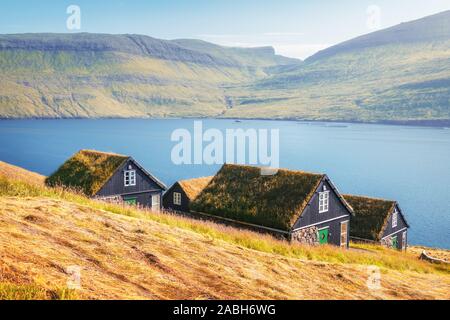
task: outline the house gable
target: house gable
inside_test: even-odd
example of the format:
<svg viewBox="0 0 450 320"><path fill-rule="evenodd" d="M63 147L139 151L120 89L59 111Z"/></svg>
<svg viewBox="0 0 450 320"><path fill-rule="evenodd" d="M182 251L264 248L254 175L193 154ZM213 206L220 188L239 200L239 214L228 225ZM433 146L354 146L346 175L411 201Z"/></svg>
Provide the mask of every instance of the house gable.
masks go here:
<svg viewBox="0 0 450 320"><path fill-rule="evenodd" d="M50 186L63 186L72 188L80 191L89 196L94 196L101 188L113 175L129 158L128 156L92 150L80 150L65 162L50 176L46 180L46 184Z"/></svg>
<svg viewBox="0 0 450 320"><path fill-rule="evenodd" d="M299 216L292 229L294 230L307 227L308 226L319 225L330 221L342 219L347 220L352 214L351 209L342 197L339 192L332 183L329 178L325 176L320 183L311 197L303 212L299 212ZM319 198L320 192L329 192L329 208L327 212L319 213Z"/></svg>
<svg viewBox="0 0 450 320"><path fill-rule="evenodd" d="M162 192L165 188L161 183L148 173L134 160L134 159L130 158L122 164L115 172L112 176L100 189L96 194L96 196L102 197L127 194L147 192L148 191L158 191ZM124 172L127 170L134 170L136 173L136 184L133 186L125 186L124 181Z"/></svg>
<svg viewBox="0 0 450 320"><path fill-rule="evenodd" d="M163 197L163 204L164 208L171 210L186 212L189 212L189 205L191 200L190 199L186 194L182 187L180 186L179 182L176 182L173 186L169 188ZM174 204L174 193L180 193L181 195L181 205L178 205Z"/></svg>
<svg viewBox="0 0 450 320"><path fill-rule="evenodd" d="M406 229L409 227L403 214L398 204L396 202L386 219L382 229L379 236L380 241L381 239L398 232ZM397 220L397 226L393 228L393 217L394 209L396 209L398 213Z"/></svg>

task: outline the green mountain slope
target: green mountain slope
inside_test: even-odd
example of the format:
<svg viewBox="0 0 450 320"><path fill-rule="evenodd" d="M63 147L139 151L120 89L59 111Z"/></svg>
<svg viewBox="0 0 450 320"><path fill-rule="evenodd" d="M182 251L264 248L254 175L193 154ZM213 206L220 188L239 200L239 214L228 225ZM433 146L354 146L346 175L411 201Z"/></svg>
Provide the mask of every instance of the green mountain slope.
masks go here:
<svg viewBox="0 0 450 320"><path fill-rule="evenodd" d="M373 33L348 41L320 52L308 59L301 65L249 85L244 90L240 87L229 88L235 96L236 107L228 113L229 116L252 117L292 118L321 120L384 121L450 120L450 11L442 13Z"/></svg>
<svg viewBox="0 0 450 320"><path fill-rule="evenodd" d="M438 14L413 21L399 24L399 25L362 36L356 38L342 43L321 51L308 59L310 61L332 56L340 53L378 47L386 45L423 43L424 42L449 41L450 31L450 11L446 11Z"/></svg>
<svg viewBox="0 0 450 320"><path fill-rule="evenodd" d="M295 60L276 56L273 51L266 48L244 49L223 48L211 45L216 50L204 49L184 39L182 46L175 41L158 40L147 36L91 34L36 34L4 35L0 36L0 116L9 118L26 117L159 117L182 116L214 116L222 113L227 109L228 101L222 86L263 78L267 75L265 68L290 63L299 63Z"/></svg>
<svg viewBox="0 0 450 320"><path fill-rule="evenodd" d="M273 48L228 48L197 40L163 40L137 35L76 34L38 34L0 35L0 118L31 117L225 117L380 122L390 121L412 122L450 123L450 10L442 13L355 38L322 51L303 62L276 55Z"/></svg>
<svg viewBox="0 0 450 320"><path fill-rule="evenodd" d="M208 54L212 56L220 58L224 61L229 61L235 65L252 66L258 66L271 67L283 65L296 65L301 64L299 60L276 55L274 48L270 47L250 48L241 48L225 47L206 42L201 40L185 39L172 40L171 42L188 49Z"/></svg>

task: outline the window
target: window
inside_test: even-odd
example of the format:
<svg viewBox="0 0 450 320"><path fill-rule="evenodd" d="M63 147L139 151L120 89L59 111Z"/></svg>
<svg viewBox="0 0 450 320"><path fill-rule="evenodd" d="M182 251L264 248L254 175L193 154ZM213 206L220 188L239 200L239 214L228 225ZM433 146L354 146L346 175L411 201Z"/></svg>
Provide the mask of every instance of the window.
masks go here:
<svg viewBox="0 0 450 320"><path fill-rule="evenodd" d="M348 226L349 222L347 221L341 223L341 229L340 246L343 247L347 248Z"/></svg>
<svg viewBox="0 0 450 320"><path fill-rule="evenodd" d="M319 195L319 213L329 212L329 191L324 191L326 192L320 192Z"/></svg>
<svg viewBox="0 0 450 320"><path fill-rule="evenodd" d="M152 211L156 212L160 211L161 208L160 203L160 194L153 194L152 197Z"/></svg>
<svg viewBox="0 0 450 320"><path fill-rule="evenodd" d="M124 186L135 186L136 184L136 171L134 170L128 170L124 172Z"/></svg>
<svg viewBox="0 0 450 320"><path fill-rule="evenodd" d="M176 205L181 205L181 193L175 192L174 191L173 198L173 203Z"/></svg>
<svg viewBox="0 0 450 320"><path fill-rule="evenodd" d="M397 209L395 209L393 214L392 217L392 228L396 228L397 227L398 219L398 213Z"/></svg>

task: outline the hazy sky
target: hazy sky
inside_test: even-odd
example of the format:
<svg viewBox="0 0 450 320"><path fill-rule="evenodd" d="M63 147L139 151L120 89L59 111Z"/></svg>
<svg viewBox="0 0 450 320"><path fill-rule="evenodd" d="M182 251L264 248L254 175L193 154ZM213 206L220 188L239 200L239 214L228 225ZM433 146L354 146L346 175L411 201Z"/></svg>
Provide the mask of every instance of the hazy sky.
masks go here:
<svg viewBox="0 0 450 320"><path fill-rule="evenodd" d="M277 53L293 57L304 58L321 49L353 37L403 22L450 9L450 0L277 0L167 0L163 1L147 0L70 0L0 0L0 33L51 32L76 32L129 33L144 34L163 39L188 38L195 38L230 46L259 46L270 45L275 47ZM69 16L66 11L69 5L78 5L81 11L81 29L73 31L67 29L66 21Z"/></svg>

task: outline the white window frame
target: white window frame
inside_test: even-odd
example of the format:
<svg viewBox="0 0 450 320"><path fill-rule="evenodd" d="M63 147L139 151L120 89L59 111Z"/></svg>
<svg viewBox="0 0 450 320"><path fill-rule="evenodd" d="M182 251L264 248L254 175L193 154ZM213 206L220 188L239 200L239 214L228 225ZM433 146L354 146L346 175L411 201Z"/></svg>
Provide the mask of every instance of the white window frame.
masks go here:
<svg viewBox="0 0 450 320"><path fill-rule="evenodd" d="M124 172L124 185L125 187L132 186L136 186L136 170L127 170L125 171Z"/></svg>
<svg viewBox="0 0 450 320"><path fill-rule="evenodd" d="M392 228L396 228L398 225L398 213L397 209L394 209L394 211L392 217Z"/></svg>
<svg viewBox="0 0 450 320"><path fill-rule="evenodd" d="M341 222L340 237L340 246L343 247L347 248L348 240L349 222L350 221L343 221L345 222ZM343 231L343 225L346 225L346 228L345 233ZM345 242L342 241L342 236L345 234Z"/></svg>
<svg viewBox="0 0 450 320"><path fill-rule="evenodd" d="M178 205L180 206L182 201L181 197L181 193L177 192L174 192L173 195L173 201L174 205Z"/></svg>
<svg viewBox="0 0 450 320"><path fill-rule="evenodd" d="M319 192L319 213L324 213L329 211L329 203L330 193L329 191L325 191L323 192Z"/></svg>

